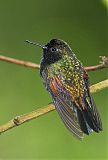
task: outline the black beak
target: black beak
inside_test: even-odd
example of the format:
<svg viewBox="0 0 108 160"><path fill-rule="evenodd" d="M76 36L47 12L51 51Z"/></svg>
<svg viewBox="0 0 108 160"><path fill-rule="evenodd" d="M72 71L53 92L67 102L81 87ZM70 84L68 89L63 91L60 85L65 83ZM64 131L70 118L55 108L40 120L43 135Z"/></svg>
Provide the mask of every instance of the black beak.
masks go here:
<svg viewBox="0 0 108 160"><path fill-rule="evenodd" d="M40 44L27 40L25 42L38 46L42 48L42 49L46 49L48 48L44 45Z"/></svg>

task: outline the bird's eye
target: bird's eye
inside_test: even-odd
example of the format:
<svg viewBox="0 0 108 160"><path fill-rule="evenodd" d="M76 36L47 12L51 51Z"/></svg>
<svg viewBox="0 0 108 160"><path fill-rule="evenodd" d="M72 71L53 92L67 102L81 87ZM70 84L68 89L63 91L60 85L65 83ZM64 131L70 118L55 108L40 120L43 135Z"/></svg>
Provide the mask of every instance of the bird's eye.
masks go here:
<svg viewBox="0 0 108 160"><path fill-rule="evenodd" d="M51 52L55 52L59 50L56 48L51 48Z"/></svg>

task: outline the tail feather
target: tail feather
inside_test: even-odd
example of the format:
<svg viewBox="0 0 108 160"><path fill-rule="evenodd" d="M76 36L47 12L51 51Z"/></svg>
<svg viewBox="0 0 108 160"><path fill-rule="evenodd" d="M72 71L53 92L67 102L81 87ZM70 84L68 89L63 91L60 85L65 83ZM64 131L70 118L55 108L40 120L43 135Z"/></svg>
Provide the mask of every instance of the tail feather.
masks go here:
<svg viewBox="0 0 108 160"><path fill-rule="evenodd" d="M84 110L83 113L84 116L86 121L90 128L94 130L95 132L99 132L98 126L96 125L91 114L92 113L90 113L86 110Z"/></svg>
<svg viewBox="0 0 108 160"><path fill-rule="evenodd" d="M98 111L95 103L93 98L91 96L91 102L94 107L93 108L95 116L96 116L97 122L98 127L101 132L103 130L102 125L102 123L99 112Z"/></svg>
<svg viewBox="0 0 108 160"><path fill-rule="evenodd" d="M84 115L87 115L83 113L85 112L83 112L79 109L77 109L78 119L81 129L85 134L90 135L88 134L92 132L92 128L89 124L88 122L90 121L86 119L88 118Z"/></svg>
<svg viewBox="0 0 108 160"><path fill-rule="evenodd" d="M98 112L96 106L92 97L90 96L91 97L86 97L84 100L85 108L83 109L78 109L77 107L77 111L79 123L81 128L84 133L88 134L93 131L97 132L97 133L101 131L102 131L102 124L99 113Z"/></svg>

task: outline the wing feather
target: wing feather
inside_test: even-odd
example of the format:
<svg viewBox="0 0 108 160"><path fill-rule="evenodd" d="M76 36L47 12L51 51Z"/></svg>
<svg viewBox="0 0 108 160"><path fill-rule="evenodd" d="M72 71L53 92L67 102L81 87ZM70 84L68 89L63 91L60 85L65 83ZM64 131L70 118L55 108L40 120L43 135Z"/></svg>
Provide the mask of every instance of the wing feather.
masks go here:
<svg viewBox="0 0 108 160"><path fill-rule="evenodd" d="M62 101L58 98L57 98L54 103L59 114L63 122L67 128L71 133L73 133L74 136L81 140L83 139L83 133L80 128L80 127L77 122L77 121L74 120L74 116L76 115L72 116L72 110L70 113L69 110L65 109L68 107L62 102L64 101Z"/></svg>
<svg viewBox="0 0 108 160"><path fill-rule="evenodd" d="M53 89L49 91L53 94L54 99L53 97L53 99L56 109L62 120L65 125L70 132L73 133L74 136L81 140L82 138L83 140L83 132L82 132L80 127L78 123L78 121L76 109L73 102L72 103L72 99L67 90L62 86L60 85L62 85L59 79L57 77L53 79L50 83L50 88Z"/></svg>

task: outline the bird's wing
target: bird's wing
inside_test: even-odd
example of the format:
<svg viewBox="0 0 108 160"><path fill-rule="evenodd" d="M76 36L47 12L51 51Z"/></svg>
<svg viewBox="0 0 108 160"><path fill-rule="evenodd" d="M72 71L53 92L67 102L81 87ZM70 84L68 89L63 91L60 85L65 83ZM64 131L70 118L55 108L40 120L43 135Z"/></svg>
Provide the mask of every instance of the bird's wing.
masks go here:
<svg viewBox="0 0 108 160"><path fill-rule="evenodd" d="M65 88L58 76L54 76L50 81L50 85L49 83L50 88L49 90L52 95L54 102L56 108L61 118L65 125L73 134L75 136L79 139L82 139L83 137L83 132L82 132L79 124L78 121L76 108L73 102L72 101L72 97L71 97L69 92L66 87Z"/></svg>
<svg viewBox="0 0 108 160"><path fill-rule="evenodd" d="M53 77L50 81L50 92L54 98L54 103L59 114L61 118L66 126L74 135L80 139L82 139L83 135L82 131L87 134L88 134L94 130L96 132L98 132L102 130L102 125L101 121L100 116L96 108L96 106L93 99L90 94L89 89L89 85L88 76L86 72L85 71L81 72L83 73L82 77L77 77L78 80L80 80L79 83L77 81L77 85L69 81L67 81L64 83L61 79L59 74L57 77L57 75Z"/></svg>

